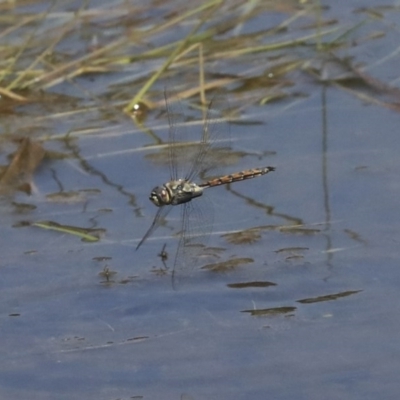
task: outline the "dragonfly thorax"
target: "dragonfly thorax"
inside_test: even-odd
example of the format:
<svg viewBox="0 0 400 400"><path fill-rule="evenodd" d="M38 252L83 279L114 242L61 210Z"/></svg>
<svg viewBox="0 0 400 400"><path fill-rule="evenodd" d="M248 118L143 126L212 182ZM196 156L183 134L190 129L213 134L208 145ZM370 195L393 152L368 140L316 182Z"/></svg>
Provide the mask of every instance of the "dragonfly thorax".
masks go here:
<svg viewBox="0 0 400 400"><path fill-rule="evenodd" d="M177 205L185 203L190 201L194 198L198 197L202 195L204 189L200 187L196 184L183 179L178 180L170 181L163 185L164 186L159 186L153 189L150 196L150 199L156 206L161 207L165 205Z"/></svg>

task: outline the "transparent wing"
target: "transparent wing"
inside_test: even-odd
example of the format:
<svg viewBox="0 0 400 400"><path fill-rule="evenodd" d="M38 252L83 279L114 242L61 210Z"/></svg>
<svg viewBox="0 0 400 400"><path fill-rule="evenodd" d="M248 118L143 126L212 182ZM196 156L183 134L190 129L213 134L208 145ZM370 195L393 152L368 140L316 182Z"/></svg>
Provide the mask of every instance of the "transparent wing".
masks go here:
<svg viewBox="0 0 400 400"><path fill-rule="evenodd" d="M221 112L214 107L218 104L215 97L209 104L205 113L203 116L202 127L202 131L198 146L198 150L196 154L191 168L186 177L189 180L193 180L220 166L223 159L224 159L223 154L230 150L230 134L228 122L221 118Z"/></svg>
<svg viewBox="0 0 400 400"><path fill-rule="evenodd" d="M159 208L156 214L150 227L146 233L138 244L136 248L137 251L139 248L145 241L161 224L168 214L172 209L173 205L167 205L169 206L164 206Z"/></svg>
<svg viewBox="0 0 400 400"><path fill-rule="evenodd" d="M165 98L169 124L169 153L171 178L174 179L184 178L189 180L193 180L219 165L224 158L220 153L230 151L230 140L229 125L225 120L221 118L221 112L215 107L222 102L215 99L210 102L202 118L199 118L202 114L200 107L190 107L188 102L183 103L177 96L172 93L165 91Z"/></svg>
<svg viewBox="0 0 400 400"><path fill-rule="evenodd" d="M212 230L213 218L213 209L210 201L204 197L200 200L196 199L183 205L182 204L181 227L180 237L176 254L172 276L174 289L179 286L179 282L183 281L185 277L188 277L195 267L201 263L201 254L203 249L207 243L209 237Z"/></svg>
<svg viewBox="0 0 400 400"><path fill-rule="evenodd" d="M169 141L168 146L169 154L169 158L170 176L172 180L176 180L180 178L179 173L181 172L179 166L179 152L177 144L178 139L177 130L177 126L179 119L179 115L183 116L182 110L178 110L172 107L172 105L169 100L169 95L165 89L164 94L169 127Z"/></svg>

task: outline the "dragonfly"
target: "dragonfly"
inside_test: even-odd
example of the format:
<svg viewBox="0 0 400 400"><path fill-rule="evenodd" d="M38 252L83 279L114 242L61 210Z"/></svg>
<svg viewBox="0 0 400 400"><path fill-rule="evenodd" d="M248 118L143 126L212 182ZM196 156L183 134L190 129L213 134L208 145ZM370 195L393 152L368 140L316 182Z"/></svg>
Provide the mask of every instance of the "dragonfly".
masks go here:
<svg viewBox="0 0 400 400"><path fill-rule="evenodd" d="M170 103L168 96L165 92L165 100L169 126L169 136L167 145L169 156L170 180L163 184L154 188L150 194L149 199L158 209L151 225L138 244L136 250L151 236L158 227L162 225L166 217L175 206L181 206L181 229L179 235L179 240L172 272L173 282L178 273L183 274L187 268L194 265L199 245L212 231L212 223L211 208L203 209L197 199L201 197L206 189L217 187L262 176L274 171L275 167L269 166L244 170L239 172L224 175L198 183L194 181L202 178L219 163L224 156L224 136L220 134L220 121L213 117L220 114L214 107L213 101L209 102L203 121L199 136L196 141L188 141L187 134L177 122L177 114Z"/></svg>

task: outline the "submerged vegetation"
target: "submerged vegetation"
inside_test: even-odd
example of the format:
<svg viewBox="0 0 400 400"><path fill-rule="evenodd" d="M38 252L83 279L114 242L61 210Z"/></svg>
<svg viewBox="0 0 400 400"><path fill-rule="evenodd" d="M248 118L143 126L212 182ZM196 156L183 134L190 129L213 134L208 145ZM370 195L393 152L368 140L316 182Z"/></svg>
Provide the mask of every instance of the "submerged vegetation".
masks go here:
<svg viewBox="0 0 400 400"><path fill-rule="evenodd" d="M187 3L176 0L156 5L152 3L122 2L98 7L90 1L82 1L80 7L75 8L76 3L35 1L3 2L0 7L6 12L0 17L2 62L0 72L0 93L3 98L3 107L11 108L13 104L57 102L54 93L74 92L71 96L87 100L85 105L70 104L53 111L53 118L65 108L82 113L84 107L117 108L131 115L140 102L145 101L153 107L161 103L150 102L149 90L160 90L168 83L174 86L180 97L184 98L218 88L229 88L243 101L262 104L298 94L297 84L311 78L340 85L349 90L354 90L344 82L353 81L395 95L395 91L371 76L349 57L350 49L378 40L384 35L384 27L372 31L367 28L368 24L376 24L386 9L360 10L358 18L341 23L331 18L328 9L323 9L319 1L224 1L220 0L198 1ZM367 94L354 91L365 100L370 99Z"/></svg>

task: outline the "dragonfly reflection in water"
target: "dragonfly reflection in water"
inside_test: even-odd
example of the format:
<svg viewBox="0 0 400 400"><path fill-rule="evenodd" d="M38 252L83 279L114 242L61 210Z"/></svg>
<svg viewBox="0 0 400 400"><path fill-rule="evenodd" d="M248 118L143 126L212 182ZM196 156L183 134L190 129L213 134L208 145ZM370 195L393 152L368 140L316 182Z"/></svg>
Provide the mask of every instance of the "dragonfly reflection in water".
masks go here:
<svg viewBox="0 0 400 400"><path fill-rule="evenodd" d="M276 168L270 166L246 170L212 179L206 181L203 177L229 156L226 146L229 136L224 137L221 122L214 118L220 114L214 109L213 100L209 105L203 120L202 128L193 141L193 127L189 128L192 133L188 132L184 123L178 123L178 120L183 118L183 113L176 113L165 94L166 105L169 125L169 132L168 153L171 180L153 189L150 195L149 199L159 208L150 227L137 246L136 250L146 241L163 222L165 218L174 206L181 205L181 230L172 275L173 279L191 270L198 256L199 246L211 232L213 215L210 206L203 208L201 200L191 201L203 195L204 190L209 188L232 183L261 176L272 171ZM194 183L195 179L202 179L203 183Z"/></svg>

